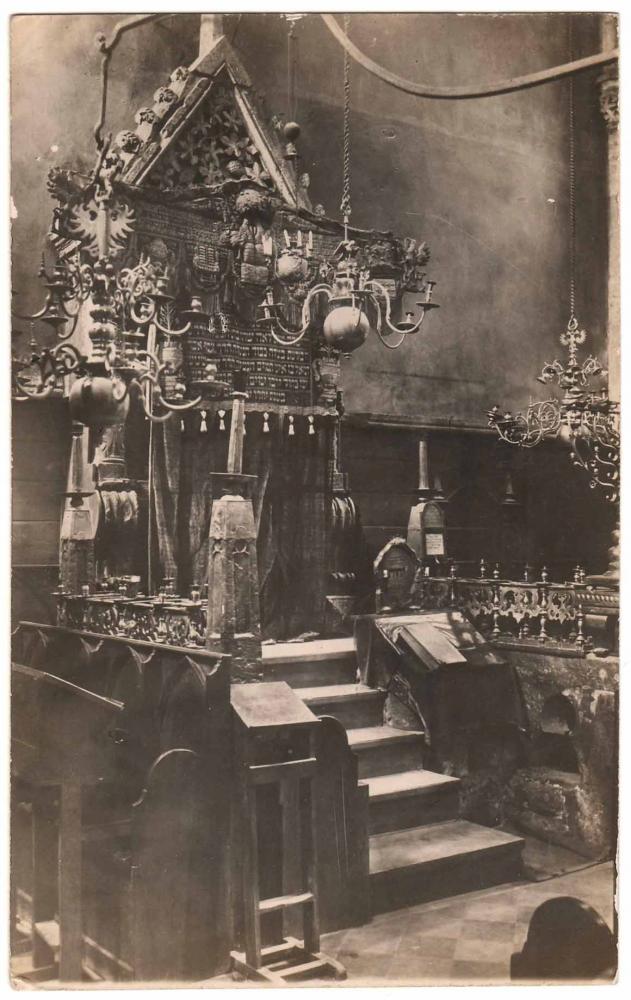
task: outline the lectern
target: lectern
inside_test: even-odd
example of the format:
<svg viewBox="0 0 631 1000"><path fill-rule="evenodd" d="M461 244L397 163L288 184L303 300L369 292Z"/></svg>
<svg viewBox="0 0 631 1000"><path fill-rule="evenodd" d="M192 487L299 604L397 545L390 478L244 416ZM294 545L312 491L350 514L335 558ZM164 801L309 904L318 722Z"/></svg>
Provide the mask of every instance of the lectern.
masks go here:
<svg viewBox="0 0 631 1000"><path fill-rule="evenodd" d="M247 977L280 985L314 977L346 978L343 966L321 953L318 911L315 805L313 782L317 766L315 751L318 720L285 682L233 685L231 698L235 719L235 747L239 770L239 815L242 849L241 865L244 951L232 951L233 970ZM259 830L267 820L257 800L257 789L272 785L279 786L282 817L281 843L283 894L269 898L260 899L259 857L260 853ZM303 943L292 937L284 937L281 943L263 947L261 937L261 918L266 914L298 910L302 914Z"/></svg>

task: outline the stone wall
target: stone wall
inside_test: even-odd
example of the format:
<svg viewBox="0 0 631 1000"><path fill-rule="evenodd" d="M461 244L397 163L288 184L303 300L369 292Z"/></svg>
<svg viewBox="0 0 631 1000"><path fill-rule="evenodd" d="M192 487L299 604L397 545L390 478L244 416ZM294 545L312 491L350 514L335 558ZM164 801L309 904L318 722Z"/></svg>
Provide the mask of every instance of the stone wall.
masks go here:
<svg viewBox="0 0 631 1000"><path fill-rule="evenodd" d="M591 655L579 658L507 651L505 656L518 672L526 704L531 729L527 765L514 773L508 787L505 802L505 812L522 830L577 851L589 857L609 857L615 849L617 814L618 721L617 700L619 662L617 658L601 658Z"/></svg>

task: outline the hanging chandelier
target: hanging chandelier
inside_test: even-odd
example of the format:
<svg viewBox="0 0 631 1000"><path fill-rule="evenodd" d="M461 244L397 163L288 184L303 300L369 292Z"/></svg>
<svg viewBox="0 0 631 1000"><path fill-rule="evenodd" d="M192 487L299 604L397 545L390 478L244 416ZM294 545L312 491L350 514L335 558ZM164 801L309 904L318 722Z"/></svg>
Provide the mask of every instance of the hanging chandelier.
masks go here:
<svg viewBox="0 0 631 1000"><path fill-rule="evenodd" d="M570 445L572 463L588 472L590 487L603 489L606 500L616 502L619 496L620 407L618 403L609 399L606 386L597 389L593 388L594 379L608 375L597 359L590 355L579 365L576 347L586 341L586 332L579 328L576 318L572 315L567 328L560 336L561 345L568 347L567 361L563 364L557 360L544 366L538 381L544 384L556 384L563 392L562 396L530 403L525 413L502 413L496 404L488 413L489 425L494 427L503 441L525 448L533 448L546 439L560 438Z"/></svg>
<svg viewBox="0 0 631 1000"><path fill-rule="evenodd" d="M207 324L208 316L202 312L201 301L193 297L190 310L183 315L189 320L181 329L173 327L174 299L168 292L169 271L141 256L137 266L117 271L108 257L100 257L94 265L69 262L55 266L51 274L41 267L47 290L45 305L39 312L17 318L46 323L53 326L58 342L51 348L40 348L32 339L30 356L13 358L13 396L18 401L44 398L60 387L65 376L75 376L69 392L69 407L72 418L88 426L107 426L125 421L132 393L139 397L146 416L153 422L161 422L226 393L229 385L216 379L217 365L208 359L194 379L185 377L184 337L197 324ZM88 299L91 305L88 333L91 345L90 356L81 353L75 345L67 342L75 331L80 308Z"/></svg>
<svg viewBox="0 0 631 1000"><path fill-rule="evenodd" d="M566 328L560 336L560 344L568 349L565 363L558 360L545 364L536 380L545 385L555 384L562 391L561 395L530 403L525 413L502 412L497 404L488 412L489 426L494 427L503 441L524 448L533 448L545 440L560 439L569 445L572 464L588 473L590 488L601 490L606 500L614 504L619 498L620 436L620 404L609 398L606 384L602 384L608 373L592 354L579 363L578 350L587 340L587 332L579 326L575 311L576 204L575 149L575 115L573 78L569 80L569 171L570 317Z"/></svg>
<svg viewBox="0 0 631 1000"><path fill-rule="evenodd" d="M314 315L326 310L321 332L327 350L348 356L365 342L372 330L389 350L398 348L408 336L418 333L428 311L439 306L432 299L435 282L427 279L423 267L430 258L426 244L417 245L415 240L406 240L400 253L384 244L381 255L368 254L349 234L351 209L350 57L345 51L344 62L343 193L340 207L343 217L344 237L330 258L319 258L314 254L313 233L285 234L285 246L275 257L272 281L259 308L258 322L280 343L288 347L301 341L314 326ZM293 329L285 318L275 285L294 293L300 287L303 301L299 326ZM299 126L293 121L285 124L286 158L295 161L297 156L295 144L300 132ZM416 302L420 314L407 311L403 320L392 319L406 292L424 296ZM292 23L290 29L290 78L289 111L294 111L293 88ZM345 30L348 35L350 19L346 14Z"/></svg>

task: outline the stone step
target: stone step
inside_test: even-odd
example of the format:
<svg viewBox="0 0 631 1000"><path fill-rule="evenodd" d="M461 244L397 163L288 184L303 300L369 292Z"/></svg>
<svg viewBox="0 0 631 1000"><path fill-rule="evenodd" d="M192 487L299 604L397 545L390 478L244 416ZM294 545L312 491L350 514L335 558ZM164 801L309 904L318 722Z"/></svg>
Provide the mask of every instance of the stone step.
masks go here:
<svg viewBox="0 0 631 1000"><path fill-rule="evenodd" d="M262 645L263 676L266 681L284 681L294 688L302 688L343 684L350 684L356 681L357 667L354 638L343 638L295 643L287 642Z"/></svg>
<svg viewBox="0 0 631 1000"><path fill-rule="evenodd" d="M365 782L369 788L369 833L379 833L405 829L422 825L442 822L458 818L460 779L427 770L414 770L370 778Z"/></svg>
<svg viewBox="0 0 631 1000"><path fill-rule="evenodd" d="M374 913L385 912L405 906L471 891L519 879L521 875L521 856L524 843L522 838L462 820L451 821L373 835L369 837L371 906Z"/></svg>
<svg viewBox="0 0 631 1000"><path fill-rule="evenodd" d="M401 730L383 725L351 729L347 731L349 746L358 756L358 770L360 778L368 778L422 768L422 753L424 745L424 734L420 731Z"/></svg>
<svg viewBox="0 0 631 1000"><path fill-rule="evenodd" d="M386 693L359 683L310 687L294 689L316 716L326 715L336 717L346 728L367 727L374 725L381 725L383 721L383 709Z"/></svg>

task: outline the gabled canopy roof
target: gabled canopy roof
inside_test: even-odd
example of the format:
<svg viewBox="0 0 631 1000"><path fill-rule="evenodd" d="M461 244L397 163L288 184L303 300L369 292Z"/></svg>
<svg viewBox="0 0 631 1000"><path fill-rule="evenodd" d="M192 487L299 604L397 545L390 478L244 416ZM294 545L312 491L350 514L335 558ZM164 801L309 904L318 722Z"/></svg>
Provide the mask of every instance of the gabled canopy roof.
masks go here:
<svg viewBox="0 0 631 1000"><path fill-rule="evenodd" d="M304 188L297 186L294 169L286 159L279 139L257 111L251 92L251 82L241 62L225 36L221 35L206 53L197 58L189 67L179 67L172 73L167 84L155 92L153 106L141 108L135 115L136 129L120 132L115 141L115 147L124 161L124 169L120 179L130 184L176 190L186 190L196 187L214 187L231 178L248 177L274 191L287 205L310 209L310 203Z"/></svg>

